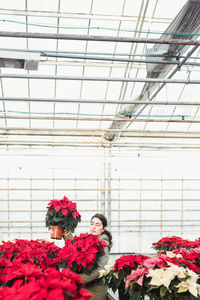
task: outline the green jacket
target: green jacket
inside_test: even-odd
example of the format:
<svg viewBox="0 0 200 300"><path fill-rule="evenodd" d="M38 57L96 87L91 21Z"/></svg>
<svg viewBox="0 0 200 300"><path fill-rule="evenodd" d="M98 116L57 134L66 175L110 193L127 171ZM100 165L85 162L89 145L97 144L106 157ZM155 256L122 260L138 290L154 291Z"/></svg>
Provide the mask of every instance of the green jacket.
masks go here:
<svg viewBox="0 0 200 300"><path fill-rule="evenodd" d="M81 274L82 279L85 284L85 288L95 296L90 300L106 300L106 293L105 286L103 278L98 278L100 274L99 271L101 270L107 265L109 257L110 248L112 247L112 243L110 243L108 238L106 234L102 234L99 238L100 241L105 241L108 245L108 247L104 247L104 253L97 261L98 268L89 274Z"/></svg>

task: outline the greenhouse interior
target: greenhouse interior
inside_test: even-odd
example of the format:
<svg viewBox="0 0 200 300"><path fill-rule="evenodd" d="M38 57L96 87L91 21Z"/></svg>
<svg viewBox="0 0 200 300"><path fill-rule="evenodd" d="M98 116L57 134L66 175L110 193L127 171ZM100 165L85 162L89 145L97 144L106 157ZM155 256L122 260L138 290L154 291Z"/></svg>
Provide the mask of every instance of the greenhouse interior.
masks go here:
<svg viewBox="0 0 200 300"><path fill-rule="evenodd" d="M55 299L71 300L109 299L132 300L148 299L155 300L191 300L200 299L200 95L200 0L75 0L71 1L61 0L0 0L0 181L0 300ZM54 237L52 226L61 226L61 238ZM84 275L90 276L98 273L94 279L85 279ZM105 257L106 263L100 264Z"/></svg>

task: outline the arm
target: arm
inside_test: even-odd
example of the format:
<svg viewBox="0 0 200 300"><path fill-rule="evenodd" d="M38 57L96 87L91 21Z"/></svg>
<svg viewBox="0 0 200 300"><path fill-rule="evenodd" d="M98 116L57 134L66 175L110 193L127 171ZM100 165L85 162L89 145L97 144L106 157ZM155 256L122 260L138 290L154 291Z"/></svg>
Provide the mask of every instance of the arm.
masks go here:
<svg viewBox="0 0 200 300"><path fill-rule="evenodd" d="M97 268L96 270L89 274L85 274L85 273L80 274L81 278L85 284L87 284L98 278L100 274Z"/></svg>

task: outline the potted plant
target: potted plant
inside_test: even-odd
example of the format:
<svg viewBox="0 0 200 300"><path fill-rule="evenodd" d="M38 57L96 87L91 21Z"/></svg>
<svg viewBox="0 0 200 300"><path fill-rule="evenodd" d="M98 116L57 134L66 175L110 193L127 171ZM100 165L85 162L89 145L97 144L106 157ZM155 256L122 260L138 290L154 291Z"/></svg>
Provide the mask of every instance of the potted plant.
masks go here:
<svg viewBox="0 0 200 300"><path fill-rule="evenodd" d="M51 237L53 239L62 239L62 237L64 230L66 230L73 233L78 224L81 220L81 216L78 212L77 210L76 203L75 203L71 201L65 196L60 200L55 199L49 202L47 208L48 210L46 214L46 227L47 227L52 230Z"/></svg>
<svg viewBox="0 0 200 300"><path fill-rule="evenodd" d="M158 255L164 254L168 251L172 251L176 249L184 248L189 249L197 247L199 247L199 243L198 240L192 241L187 240L180 237L174 236L170 236L172 237L164 237L157 242L153 243L152 246L157 252Z"/></svg>

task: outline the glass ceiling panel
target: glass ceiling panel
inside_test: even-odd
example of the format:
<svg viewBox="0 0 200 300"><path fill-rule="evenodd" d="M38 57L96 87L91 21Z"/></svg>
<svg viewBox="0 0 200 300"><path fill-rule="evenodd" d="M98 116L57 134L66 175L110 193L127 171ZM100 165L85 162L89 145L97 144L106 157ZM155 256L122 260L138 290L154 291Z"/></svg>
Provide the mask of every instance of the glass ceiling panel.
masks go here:
<svg viewBox="0 0 200 300"><path fill-rule="evenodd" d="M115 21L105 20L103 22L103 26L102 24L102 20L91 20L90 23L90 32L88 32L92 35L105 36L116 36L118 35L118 31L120 26L120 22L119 21Z"/></svg>
<svg viewBox="0 0 200 300"><path fill-rule="evenodd" d="M86 42L86 41L69 40L59 40L58 43L58 51L68 51L85 52Z"/></svg>
<svg viewBox="0 0 200 300"><path fill-rule="evenodd" d="M102 52L113 53L115 46L115 42L104 42L100 41L102 42L92 41L88 41L87 51L90 52Z"/></svg>
<svg viewBox="0 0 200 300"><path fill-rule="evenodd" d="M191 124L189 128L189 130L193 132L193 131L198 132L200 132L200 124L196 123L197 124Z"/></svg>
<svg viewBox="0 0 200 300"><path fill-rule="evenodd" d="M164 32L187 0L175 0L171 1L155 0L143 2L139 0L99 1L83 0L66 1L50 0L27 0L27 7L29 11L24 11L24 16L15 15L15 9L25 10L25 1L11 0L7 2L0 0L0 21L4 18L5 22L0 22L2 31L51 33L86 35L134 37L161 37L155 32ZM140 95L145 83L130 82L126 83L121 82L62 80L34 79L17 79L10 78L1 80L2 86L0 95L6 97L33 97L54 99L54 97L65 99L87 99L94 100L94 103L79 104L75 103L33 102L14 102L5 101L5 105L1 102L0 109L12 111L21 111L20 116L35 116L34 112L42 113L42 117L52 116L61 117L66 116L76 117L79 113L79 117L87 117L83 114L92 114L88 117L107 117L114 118L114 114L119 112L125 105L99 104L95 100L134 100ZM18 69L1 68L1 74L15 74L75 76L133 78L147 78L146 64L92 60L86 59L41 57L41 62L37 71L26 71ZM1 38L1 47L13 49L26 49L46 51L75 52L81 52L92 53L106 57L106 53L111 53L114 57L127 58L129 53L134 55L145 53L145 49L154 46L149 44L90 41L12 38ZM44 128L76 128L95 129L100 128L105 129L112 125L112 121L42 120L7 119L7 127ZM191 119L200 118L200 111L198 107L180 106L166 106L148 106L142 112L140 118L167 119L180 119L182 115ZM158 94L153 101L199 101L199 85L167 84ZM200 124L156 122L134 122L125 124L124 128L149 131L166 130L186 131L197 130ZM176 73L173 79L182 79L199 80L199 67L183 66L180 71ZM13 9L13 16L8 11L6 15L2 9ZM5 120L0 119L0 126L6 127ZM137 32L133 30L140 30L154 32L150 34L146 32ZM192 56L200 55L199 48ZM145 57L133 56L131 58L145 59ZM89 140L89 137L84 139L80 137L80 141ZM192 49L188 47L186 53ZM122 56L116 55L122 52ZM9 115L15 115L10 111ZM29 25L23 24L27 21Z"/></svg>
<svg viewBox="0 0 200 300"><path fill-rule="evenodd" d="M3 8L6 9L20 9L24 10L25 8L25 1L19 0L11 0L7 1L3 0L0 0L0 6L3 10Z"/></svg>
<svg viewBox="0 0 200 300"><path fill-rule="evenodd" d="M85 99L94 99L98 97L98 99L104 99L105 94L106 90L106 87L107 83L105 82L100 82L84 81L82 88L82 98Z"/></svg>
<svg viewBox="0 0 200 300"><path fill-rule="evenodd" d="M102 116L100 115L102 110L102 104L90 104L84 105L86 104L81 104L80 106L80 110L79 112L80 116L87 117L88 114L88 117L93 118L98 117L98 118Z"/></svg>
<svg viewBox="0 0 200 300"><path fill-rule="evenodd" d="M28 128L29 126L29 120L18 119L16 123L16 120L14 119L7 119L7 127L16 128ZM4 127L3 125L2 127Z"/></svg>
<svg viewBox="0 0 200 300"><path fill-rule="evenodd" d="M130 53L131 45L132 47L131 43L117 43L116 47L116 51L114 52L119 53Z"/></svg>
<svg viewBox="0 0 200 300"><path fill-rule="evenodd" d="M50 128L48 129L52 128L53 124L53 121L51 120L31 120L31 128Z"/></svg>
<svg viewBox="0 0 200 300"><path fill-rule="evenodd" d="M28 32L48 33L52 33L56 34L57 32L57 28L53 28L57 26L57 18L53 18L47 17L46 18L34 16L28 16L27 18L28 28Z"/></svg>
<svg viewBox="0 0 200 300"><path fill-rule="evenodd" d="M30 1L32 0L27 0L27 6L28 10L30 10L37 11L39 7L39 10L44 11L57 11L58 9L58 0L44 0L42 1L38 0Z"/></svg>
<svg viewBox="0 0 200 300"><path fill-rule="evenodd" d="M141 4L142 4L140 0L136 0L134 1L130 0L126 0L125 2L124 13L122 14L129 16L138 16L141 8ZM155 0L151 1L154 2L154 1Z"/></svg>
<svg viewBox="0 0 200 300"><path fill-rule="evenodd" d="M185 85L185 87L181 96L181 100L182 102L187 101L198 101L200 100L199 85ZM196 79L200 78L198 77L194 78ZM198 75L197 73L196 75Z"/></svg>
<svg viewBox="0 0 200 300"><path fill-rule="evenodd" d="M30 96L33 97L43 97L43 98L47 97L52 98L54 95L54 81L52 80L45 80L35 79L31 79L29 80L30 90Z"/></svg>
<svg viewBox="0 0 200 300"><path fill-rule="evenodd" d="M102 68L90 67L85 67L84 70L84 74L86 77L104 77L108 78L109 77L109 73L110 69L106 67ZM94 75L95 73L95 76Z"/></svg>
<svg viewBox="0 0 200 300"><path fill-rule="evenodd" d="M24 32L26 31L26 27L25 23L26 21L26 17L24 16L19 16L15 15L9 16L11 15L5 15L1 14L0 17L1 23L0 21L1 26L1 30L4 31L20 31ZM0 6L1 8L3 7L1 6Z"/></svg>
<svg viewBox="0 0 200 300"><path fill-rule="evenodd" d="M103 114L106 115L114 115L116 111L116 105L110 104L105 104L104 107Z"/></svg>
<svg viewBox="0 0 200 300"><path fill-rule="evenodd" d="M42 51L48 49L48 51L56 51L56 40L44 39L35 39L29 38L28 41L28 49L31 50L38 50L38 49Z"/></svg>
<svg viewBox="0 0 200 300"><path fill-rule="evenodd" d="M170 131L186 131L188 126L188 124L186 123L180 123L182 124L178 123L169 123L167 127L167 130Z"/></svg>
<svg viewBox="0 0 200 300"><path fill-rule="evenodd" d="M60 3L60 9L62 12L73 13L82 13L89 14L91 7L91 0L83 0L85 1L75 0L71 1L61 0Z"/></svg>
<svg viewBox="0 0 200 300"><path fill-rule="evenodd" d="M121 21L120 26L120 36L127 37L134 37L136 33L134 31L135 28L137 28L137 22L135 21L136 22L126 21Z"/></svg>
<svg viewBox="0 0 200 300"><path fill-rule="evenodd" d="M174 18L179 11L180 11L187 1L185 0L172 0L168 1L158 0L158 3L155 14L155 17L164 18L167 16L167 18Z"/></svg>
<svg viewBox="0 0 200 300"><path fill-rule="evenodd" d="M59 33L62 34L77 34L86 35L88 31L89 23L88 19L68 18L60 18L59 21ZM69 1L65 2L68 3L68 2Z"/></svg>
<svg viewBox="0 0 200 300"><path fill-rule="evenodd" d="M147 131L164 131L166 127L166 123L159 123L159 129L158 127L158 123L150 123L146 122L146 124L143 129L143 130L145 129Z"/></svg>
<svg viewBox="0 0 200 300"><path fill-rule="evenodd" d="M54 123L54 128L57 129L71 129L76 128L76 122L78 121L72 120L55 120Z"/></svg>
<svg viewBox="0 0 200 300"><path fill-rule="evenodd" d="M55 104L51 103L47 103L49 104L42 102L38 102L36 103L32 102L30 103L31 111L31 115L34 116L40 116L38 115L44 116L44 115L48 116L52 116L53 110L53 105Z"/></svg>
<svg viewBox="0 0 200 300"><path fill-rule="evenodd" d="M72 103L55 103L55 111L56 113L61 112L66 113L64 112L69 113L77 114L78 108L78 104ZM87 104L83 104L86 105L87 108Z"/></svg>
<svg viewBox="0 0 200 300"><path fill-rule="evenodd" d="M81 81L63 80L59 80L58 82L57 80L56 91L56 97L59 98L75 99L79 99L80 97L80 93Z"/></svg>
<svg viewBox="0 0 200 300"><path fill-rule="evenodd" d="M79 128L88 129L97 129L99 126L99 121L79 121L78 124L79 124ZM106 129L107 127L109 125L106 125ZM92 132L91 135L92 137Z"/></svg>
<svg viewBox="0 0 200 300"><path fill-rule="evenodd" d="M78 66L57 66L57 75L70 76L80 76L81 73L82 75L83 68Z"/></svg>
<svg viewBox="0 0 200 300"><path fill-rule="evenodd" d="M5 107L7 111L11 111L24 112L28 112L29 109L28 104L28 100L27 102L11 101L5 101ZM0 109L3 110L3 108Z"/></svg>
<svg viewBox="0 0 200 300"><path fill-rule="evenodd" d="M97 1L99 0L94 0L93 3L92 11L94 14L98 14L115 15L121 15L123 6L124 0L117 0L119 1L111 0L108 1L106 0Z"/></svg>
<svg viewBox="0 0 200 300"><path fill-rule="evenodd" d="M26 79L16 79L12 78L6 79L8 78L3 78L2 80L3 84L4 96L15 97L27 97L28 95L28 80Z"/></svg>
<svg viewBox="0 0 200 300"><path fill-rule="evenodd" d="M17 38L5 37L1 37L1 46L3 49L7 48L12 49L14 47L16 49L26 49L26 40L23 38ZM7 31L6 29L5 31Z"/></svg>
<svg viewBox="0 0 200 300"><path fill-rule="evenodd" d="M107 94L107 99L112 100L118 101L119 99L120 92L122 84L121 82L109 82L109 84Z"/></svg>

